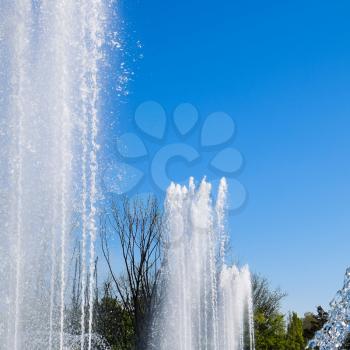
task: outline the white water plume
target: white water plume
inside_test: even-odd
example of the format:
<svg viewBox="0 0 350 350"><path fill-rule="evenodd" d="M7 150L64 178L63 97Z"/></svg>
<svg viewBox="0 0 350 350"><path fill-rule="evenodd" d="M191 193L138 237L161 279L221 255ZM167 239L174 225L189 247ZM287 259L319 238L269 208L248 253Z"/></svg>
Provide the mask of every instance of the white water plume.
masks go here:
<svg viewBox="0 0 350 350"><path fill-rule="evenodd" d="M67 297L71 250L72 229L76 223L72 215L73 211L81 212L81 229L82 243L81 334L79 342L81 349L94 349L97 337L92 334L93 299L97 203L98 191L97 187L100 78L100 64L103 59L102 50L105 34L105 5L103 0L5 0L0 3L0 164L0 256L2 263L0 270L0 349L26 350L43 349L71 349L72 338L67 327Z"/></svg>
<svg viewBox="0 0 350 350"><path fill-rule="evenodd" d="M188 188L173 184L168 188L166 202L166 236L167 249L165 258L166 262L163 273L165 292L161 308L160 317L156 320L153 331L154 338L151 342L154 348L162 350L192 350L196 349L215 350L233 350L254 349L252 290L248 266L240 269L236 266L228 267L224 259L227 236L225 229L225 213L227 186L225 179L221 180L216 205L212 204L211 189L211 184L204 179L196 190L193 179L191 179Z"/></svg>

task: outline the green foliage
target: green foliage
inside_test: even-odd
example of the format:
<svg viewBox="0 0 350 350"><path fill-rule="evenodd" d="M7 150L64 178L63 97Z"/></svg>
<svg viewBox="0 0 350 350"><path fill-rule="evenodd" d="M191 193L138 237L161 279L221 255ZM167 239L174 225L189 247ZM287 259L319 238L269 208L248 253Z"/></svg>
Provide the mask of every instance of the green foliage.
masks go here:
<svg viewBox="0 0 350 350"><path fill-rule="evenodd" d="M306 313L305 314L303 321L303 334L307 344L311 339L315 338L314 337L316 332L322 329L322 328L327 321L328 319L328 313L324 311L322 307L318 306L316 315L310 312ZM346 339L344 344L343 345L340 349L341 350L349 350L350 348L350 334Z"/></svg>
<svg viewBox="0 0 350 350"><path fill-rule="evenodd" d="M320 330L327 321L328 317L328 315L323 309L320 305L317 309L317 313L315 314L309 312L304 314L303 325L303 335L305 339L307 342L314 338L316 331Z"/></svg>
<svg viewBox="0 0 350 350"><path fill-rule="evenodd" d="M257 312L255 315L255 334L256 350L282 350L286 349L286 337L285 324L283 315L276 313L273 314L268 317L261 312Z"/></svg>
<svg viewBox="0 0 350 350"><path fill-rule="evenodd" d="M288 349L293 350L302 350L304 349L306 344L305 340L303 336L303 323L302 319L299 318L296 313L293 312L293 313L289 315L289 321L287 329L287 339Z"/></svg>
<svg viewBox="0 0 350 350"><path fill-rule="evenodd" d="M276 311L267 317L261 312L257 312L255 316L256 350L304 350L306 342L303 336L303 323L296 313L293 313L289 316L287 328L285 322L284 315Z"/></svg>
<svg viewBox="0 0 350 350"><path fill-rule="evenodd" d="M134 346L134 334L131 316L123 308L116 298L112 297L109 293L106 293L95 305L95 310L94 331L103 337L114 350L131 350Z"/></svg>
<svg viewBox="0 0 350 350"><path fill-rule="evenodd" d="M281 301L286 295L278 289L272 289L266 279L256 275L252 279L253 291L254 310L255 332L255 336L256 350L304 350L306 343L303 332L303 321L298 317L296 313L292 313L288 318L288 325L286 326L285 318L281 311Z"/></svg>
<svg viewBox="0 0 350 350"><path fill-rule="evenodd" d="M280 312L280 303L285 294L278 290L279 289L273 290L266 279L256 275L254 275L252 280L253 290L254 314L256 350L282 350L286 349L286 333L284 317Z"/></svg>
<svg viewBox="0 0 350 350"><path fill-rule="evenodd" d="M109 269L111 278L104 284L103 292L99 294L97 282L95 287L93 331L102 336L113 350L143 350L149 347L151 339L149 338L151 315L157 312L162 298L159 273L163 258L161 241L162 229L162 213L155 199L150 199L145 203L126 199L119 205L114 205L109 216L101 219L101 231L102 251ZM272 289L266 279L254 274L252 280L254 312L255 344L255 350L303 350L308 342L314 337L316 331L320 330L328 319L328 314L319 306L316 314L306 313L304 318L300 319L295 312L290 314L286 323L285 317L281 312L281 301L286 295L278 289ZM81 333L82 286L81 279L81 262L79 254L75 264L71 303L67 311L66 329L70 332L77 335ZM114 235L119 241L122 252L123 269L122 273L114 271L110 258L110 240ZM350 335L341 350L350 350ZM97 281L97 261L94 276ZM88 315L88 303L85 302L86 313ZM247 331L243 336L249 339L249 335ZM89 294L86 289L85 296Z"/></svg>

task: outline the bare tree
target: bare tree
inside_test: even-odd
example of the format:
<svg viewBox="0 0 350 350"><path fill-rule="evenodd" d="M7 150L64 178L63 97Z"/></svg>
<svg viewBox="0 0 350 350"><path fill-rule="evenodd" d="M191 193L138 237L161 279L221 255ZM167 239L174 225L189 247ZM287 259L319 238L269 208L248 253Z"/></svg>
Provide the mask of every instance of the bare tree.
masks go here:
<svg viewBox="0 0 350 350"><path fill-rule="evenodd" d="M101 223L101 231L102 251L108 266L118 299L131 318L135 339L134 349L145 349L147 344L151 316L155 303L157 292L157 283L159 279L161 258L160 240L162 229L162 212L155 197L149 197L145 202L139 199L131 200L125 197L121 202L112 202L111 213L105 215ZM112 266L110 255L110 239L115 235L120 244L124 267L124 272L120 275L116 271L119 267Z"/></svg>
<svg viewBox="0 0 350 350"><path fill-rule="evenodd" d="M279 289L272 290L269 283L267 279L260 276L254 273L252 277L253 301L255 311L262 312L267 318L275 313L279 312L281 300L287 295Z"/></svg>

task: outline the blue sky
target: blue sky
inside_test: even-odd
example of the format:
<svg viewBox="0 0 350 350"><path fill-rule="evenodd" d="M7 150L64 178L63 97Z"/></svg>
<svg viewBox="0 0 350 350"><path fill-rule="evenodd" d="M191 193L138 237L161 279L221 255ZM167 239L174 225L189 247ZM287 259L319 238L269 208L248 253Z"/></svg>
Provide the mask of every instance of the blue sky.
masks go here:
<svg viewBox="0 0 350 350"><path fill-rule="evenodd" d="M200 160L190 165L176 158L169 166L168 171L171 177L180 181L193 174L199 180L205 173L210 178L217 174L206 165L218 151L227 146L236 148L243 156L245 162L233 176L244 186L248 194L245 206L229 219L233 250L238 260L270 279L273 286L279 286L288 293L284 306L284 310L311 311L319 304L326 305L341 285L346 266L350 265L349 251L350 207L350 136L350 24L349 19L350 3L344 0L334 1L210 1L181 0L170 2L158 0L140 0L121 3L121 16L126 23L124 34L130 51L140 39L143 58L133 62L131 54L126 63L135 74L128 86L130 93L118 107L118 134L134 133L142 137L151 156L132 162L143 171L147 171L150 158L164 145L179 141L199 150ZM233 118L236 127L234 136L222 146L206 149L200 148L200 126L204 124L207 116L221 110ZM145 136L134 121L135 111L140 104L150 100L156 101L164 108L168 121L164 137L160 140ZM172 118L175 107L184 102L191 103L198 111L199 121L186 138L177 133ZM137 191L153 190L154 185L146 176ZM217 133L223 130L219 124L212 128Z"/></svg>

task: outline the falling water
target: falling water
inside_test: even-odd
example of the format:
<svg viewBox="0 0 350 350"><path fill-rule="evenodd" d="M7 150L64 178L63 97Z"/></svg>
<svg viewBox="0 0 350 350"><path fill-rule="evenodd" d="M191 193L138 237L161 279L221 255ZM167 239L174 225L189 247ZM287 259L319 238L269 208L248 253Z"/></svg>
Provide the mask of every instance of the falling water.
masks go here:
<svg viewBox="0 0 350 350"><path fill-rule="evenodd" d="M99 108L99 67L102 60L105 15L103 0L2 0L0 4L0 238L0 329L1 349L67 349L76 344L76 337L70 336L66 321L71 252L72 230L77 221L81 223L79 231L82 238L81 336L79 342L82 349L93 347L92 325L95 246L96 230L97 192ZM73 218L72 212L79 212L82 220Z"/></svg>
<svg viewBox="0 0 350 350"><path fill-rule="evenodd" d="M156 322L154 332L156 340L152 339L152 343L156 349L167 350L192 350L196 349L211 350L233 350L254 349L254 343L252 305L252 290L248 266L240 269L236 266L228 267L224 259L227 236L225 232L225 206L227 187L226 181L222 179L219 187L217 203L213 205L211 195L211 184L203 180L197 190L191 178L188 188L173 184L168 189L166 202L167 232L167 240L166 265L163 272L165 287L165 293L161 309L161 315Z"/></svg>
<svg viewBox="0 0 350 350"><path fill-rule="evenodd" d="M220 292L221 308L220 313L221 317L220 322L221 333L220 342L220 349L245 349L245 340L248 344L250 349L254 349L253 315L251 281L249 269L245 265L240 271L236 266L228 267L224 265L221 271L220 280ZM245 327L247 327L248 332L248 336L246 340L244 339L245 335Z"/></svg>
<svg viewBox="0 0 350 350"><path fill-rule="evenodd" d="M350 332L350 268L348 268L345 275L343 288L337 292L335 298L331 301L328 321L326 323L320 331L316 332L315 338L309 343L309 348L318 348L321 350L329 350L341 348Z"/></svg>

